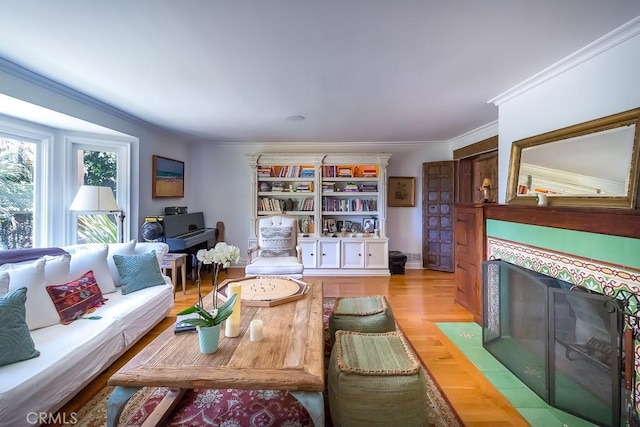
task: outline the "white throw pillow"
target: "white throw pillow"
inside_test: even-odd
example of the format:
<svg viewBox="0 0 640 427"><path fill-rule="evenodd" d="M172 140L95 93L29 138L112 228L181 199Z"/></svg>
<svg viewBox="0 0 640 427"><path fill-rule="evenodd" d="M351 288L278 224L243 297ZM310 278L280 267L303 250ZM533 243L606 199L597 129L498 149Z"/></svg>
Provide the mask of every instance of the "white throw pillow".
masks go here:
<svg viewBox="0 0 640 427"><path fill-rule="evenodd" d="M66 253L65 255L53 256L44 256L45 262L45 281L47 284L64 283L66 282L69 276L71 255Z"/></svg>
<svg viewBox="0 0 640 427"><path fill-rule="evenodd" d="M70 271L69 276L67 280L56 282L56 284L62 284L78 278L82 276L91 270L102 293L105 294L111 293L116 291L116 289L107 260L108 252L108 246L106 244L73 253L71 258Z"/></svg>
<svg viewBox="0 0 640 427"><path fill-rule="evenodd" d="M134 255L136 242L134 239L130 241L125 243L111 244L108 245L108 255L107 260L111 274L113 280L116 287L122 286L122 284L118 270L113 260L113 255Z"/></svg>
<svg viewBox="0 0 640 427"><path fill-rule="evenodd" d="M292 252L292 227L260 227L261 238L260 257L274 257L291 256Z"/></svg>
<svg viewBox="0 0 640 427"><path fill-rule="evenodd" d="M14 291L22 287L27 287L26 314L26 320L30 330L41 328L60 323L60 318L50 297L46 290L45 273L45 260L44 257L27 265L19 265L14 268L8 267L7 271L9 275L9 291Z"/></svg>

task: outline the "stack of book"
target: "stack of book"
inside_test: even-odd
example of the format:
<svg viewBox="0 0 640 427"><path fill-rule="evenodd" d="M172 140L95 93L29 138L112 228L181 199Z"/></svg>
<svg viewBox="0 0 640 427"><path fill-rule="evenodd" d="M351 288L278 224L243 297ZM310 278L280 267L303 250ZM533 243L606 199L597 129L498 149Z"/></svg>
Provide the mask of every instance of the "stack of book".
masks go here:
<svg viewBox="0 0 640 427"><path fill-rule="evenodd" d="M352 182L348 182L345 186L343 190L345 192L358 192L360 191L357 184Z"/></svg>
<svg viewBox="0 0 640 427"><path fill-rule="evenodd" d="M271 191L274 192L283 192L284 190L284 182L279 181L277 182L273 182L271 186Z"/></svg>
<svg viewBox="0 0 640 427"><path fill-rule="evenodd" d="M271 177L272 175L272 168L268 166L259 166L257 170L258 177Z"/></svg>
<svg viewBox="0 0 640 427"><path fill-rule="evenodd" d="M341 177L352 177L352 169L349 167L339 167L338 172L338 176Z"/></svg>
<svg viewBox="0 0 640 427"><path fill-rule="evenodd" d="M363 168L363 177L377 177L377 171L375 167L371 167L367 166Z"/></svg>
<svg viewBox="0 0 640 427"><path fill-rule="evenodd" d="M377 184L372 184L364 183L360 185L360 191L365 192L377 192Z"/></svg>
<svg viewBox="0 0 640 427"><path fill-rule="evenodd" d="M313 183L311 182L306 182L304 183L298 183L296 186L296 191L299 192L312 192L313 190Z"/></svg>
<svg viewBox="0 0 640 427"><path fill-rule="evenodd" d="M314 168L312 167L303 166L301 169L300 173L300 177L313 178L314 176Z"/></svg>
<svg viewBox="0 0 640 427"><path fill-rule="evenodd" d="M322 191L325 192L334 192L335 190L335 183L333 182L323 182L322 185Z"/></svg>

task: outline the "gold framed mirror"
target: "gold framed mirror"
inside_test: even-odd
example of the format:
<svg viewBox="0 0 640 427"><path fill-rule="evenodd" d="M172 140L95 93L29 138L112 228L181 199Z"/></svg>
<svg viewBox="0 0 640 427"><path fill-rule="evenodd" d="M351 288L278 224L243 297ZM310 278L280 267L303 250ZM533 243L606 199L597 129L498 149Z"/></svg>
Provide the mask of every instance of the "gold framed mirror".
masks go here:
<svg viewBox="0 0 640 427"><path fill-rule="evenodd" d="M635 208L638 195L640 117L639 108L512 142L506 200L511 204L534 204L558 206L578 206Z"/></svg>

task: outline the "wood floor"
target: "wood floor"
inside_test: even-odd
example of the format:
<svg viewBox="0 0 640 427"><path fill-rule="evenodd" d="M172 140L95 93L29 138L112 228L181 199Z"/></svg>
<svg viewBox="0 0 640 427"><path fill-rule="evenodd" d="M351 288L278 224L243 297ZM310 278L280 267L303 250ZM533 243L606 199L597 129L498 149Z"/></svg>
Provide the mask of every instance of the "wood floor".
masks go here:
<svg viewBox="0 0 640 427"><path fill-rule="evenodd" d="M472 315L454 301L454 289L453 274L424 270L407 270L406 275L393 275L389 277L323 277L309 276L304 278L306 282L322 281L325 297L375 295L386 295L398 322L447 398L452 404L466 426L525 426L529 424L440 331L433 322L466 322L473 321ZM68 414L78 410L100 390L105 386L108 378L127 361L163 330L174 322L176 313L194 304L197 298L196 287L188 282L186 295L182 294L180 285L175 297L176 302L169 316L153 329L132 348L70 401L61 411ZM244 273L242 269L229 269L228 273L221 272L221 280L228 277L241 277ZM203 295L211 291L210 279L203 277Z"/></svg>

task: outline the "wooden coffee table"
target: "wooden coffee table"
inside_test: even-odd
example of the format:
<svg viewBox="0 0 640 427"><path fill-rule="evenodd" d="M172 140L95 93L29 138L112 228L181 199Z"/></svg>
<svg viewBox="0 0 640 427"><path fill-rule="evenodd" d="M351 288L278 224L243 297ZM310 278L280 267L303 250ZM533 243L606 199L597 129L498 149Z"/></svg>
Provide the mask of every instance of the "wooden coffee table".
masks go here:
<svg viewBox="0 0 640 427"><path fill-rule="evenodd" d="M324 426L324 408L323 391L325 387L323 326L322 319L322 282L310 283L308 292L303 299L272 307L241 306L241 334L235 338L224 337L224 327L221 328L220 348L213 354L200 354L197 333L174 334L173 325L162 333L109 379L108 384L116 387L109 398L107 412L108 426L116 426L125 404L136 391L144 387L166 387L171 390L146 421L154 425L164 422L188 389L201 388L224 389L228 388L247 389L287 390L307 409L315 426ZM264 339L259 342L249 342L249 322L254 319L261 319L264 323ZM206 305L212 303L213 294L209 294L204 300Z"/></svg>

